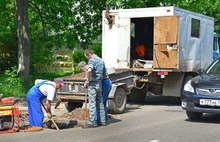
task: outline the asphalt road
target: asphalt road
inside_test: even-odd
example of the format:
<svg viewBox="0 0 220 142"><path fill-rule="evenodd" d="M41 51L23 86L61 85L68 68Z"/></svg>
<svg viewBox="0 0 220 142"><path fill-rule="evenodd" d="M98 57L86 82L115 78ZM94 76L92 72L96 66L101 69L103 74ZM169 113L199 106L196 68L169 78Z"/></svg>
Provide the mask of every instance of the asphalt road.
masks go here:
<svg viewBox="0 0 220 142"><path fill-rule="evenodd" d="M128 103L127 106L126 112L120 115L114 115L109 121L109 125L104 127L93 128L87 129L83 129L79 127L59 130L59 131L52 129L45 129L39 132L20 132L8 134L0 134L0 142L126 142L192 142L220 142L220 115L214 114L205 114L200 121L190 121L187 117L185 113L182 109L179 104L171 104L167 98L159 98L151 98L150 100L146 99L144 103L140 104L136 104ZM63 113L65 111L64 108L59 110L59 113Z"/></svg>

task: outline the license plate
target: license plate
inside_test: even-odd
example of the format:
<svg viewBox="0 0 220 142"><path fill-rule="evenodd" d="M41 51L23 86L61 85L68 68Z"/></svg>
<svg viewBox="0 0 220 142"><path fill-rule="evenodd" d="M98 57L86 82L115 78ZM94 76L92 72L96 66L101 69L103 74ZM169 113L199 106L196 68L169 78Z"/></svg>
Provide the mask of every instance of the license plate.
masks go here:
<svg viewBox="0 0 220 142"><path fill-rule="evenodd" d="M200 105L204 105L213 106L220 106L220 100L216 100L206 99L200 99Z"/></svg>
<svg viewBox="0 0 220 142"><path fill-rule="evenodd" d="M0 116L7 116L12 114L12 111L0 111Z"/></svg>

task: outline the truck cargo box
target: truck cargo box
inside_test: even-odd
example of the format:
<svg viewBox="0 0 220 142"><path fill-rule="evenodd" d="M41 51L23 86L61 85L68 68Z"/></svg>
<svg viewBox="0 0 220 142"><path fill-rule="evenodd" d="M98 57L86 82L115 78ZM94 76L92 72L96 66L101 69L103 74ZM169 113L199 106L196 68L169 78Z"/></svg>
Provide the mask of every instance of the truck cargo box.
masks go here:
<svg viewBox="0 0 220 142"><path fill-rule="evenodd" d="M126 9L110 10L110 15L114 21L110 28L107 18L103 18L102 27L102 55L107 67L124 68L133 68L133 63L138 59L153 61L151 64L146 64L144 68L152 68L152 70L159 70L178 71L189 72L196 71L200 68L205 68L213 61L213 44L214 22L213 18L172 6L170 7L140 8L134 9ZM137 44L142 44L145 48L145 54L142 58L137 55L136 48ZM103 17L105 17L105 11L103 11Z"/></svg>

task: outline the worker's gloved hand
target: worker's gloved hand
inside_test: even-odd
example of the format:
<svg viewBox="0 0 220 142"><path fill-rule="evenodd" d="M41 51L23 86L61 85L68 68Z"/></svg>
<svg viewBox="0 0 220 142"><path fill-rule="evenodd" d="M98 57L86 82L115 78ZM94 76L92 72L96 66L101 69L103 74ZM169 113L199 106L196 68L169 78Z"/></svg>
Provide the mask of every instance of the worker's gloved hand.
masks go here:
<svg viewBox="0 0 220 142"><path fill-rule="evenodd" d="M89 82L87 81L84 82L84 86L86 89L89 85Z"/></svg>
<svg viewBox="0 0 220 142"><path fill-rule="evenodd" d="M52 118L52 114L51 113L47 113L47 116L50 120Z"/></svg>

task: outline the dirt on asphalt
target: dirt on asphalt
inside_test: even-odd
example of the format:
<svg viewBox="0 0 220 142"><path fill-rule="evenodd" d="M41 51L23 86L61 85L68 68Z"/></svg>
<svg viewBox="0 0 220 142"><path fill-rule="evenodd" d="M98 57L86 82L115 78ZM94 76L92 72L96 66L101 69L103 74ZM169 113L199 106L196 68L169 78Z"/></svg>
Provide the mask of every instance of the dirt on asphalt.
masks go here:
<svg viewBox="0 0 220 142"><path fill-rule="evenodd" d="M89 119L89 109L80 108L76 108L71 112L64 113L61 115L57 115L53 116L53 118L59 129L64 129L69 128L80 127L86 123ZM20 111L21 115L21 130L26 129L29 125L28 117L28 113L27 110L22 110ZM46 117L44 119L43 126L46 130L47 128L51 129L56 129L56 128L53 124L51 120ZM85 114L85 110L86 112L86 117Z"/></svg>

